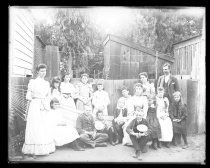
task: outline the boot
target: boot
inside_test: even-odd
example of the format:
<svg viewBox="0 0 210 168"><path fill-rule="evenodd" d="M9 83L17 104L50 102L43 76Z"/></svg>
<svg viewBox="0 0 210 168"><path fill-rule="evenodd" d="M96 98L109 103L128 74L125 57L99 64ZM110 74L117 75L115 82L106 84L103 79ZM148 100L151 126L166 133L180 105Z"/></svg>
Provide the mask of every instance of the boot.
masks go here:
<svg viewBox="0 0 210 168"><path fill-rule="evenodd" d="M152 140L152 144L148 147L151 149L153 149L154 144L154 140Z"/></svg>
<svg viewBox="0 0 210 168"><path fill-rule="evenodd" d="M142 160L141 153L140 149L139 151L136 151L136 157L135 158L139 159L137 160Z"/></svg>
<svg viewBox="0 0 210 168"><path fill-rule="evenodd" d="M136 150L134 156L133 154L133 158L138 158L140 154L140 150Z"/></svg>
<svg viewBox="0 0 210 168"><path fill-rule="evenodd" d="M158 139L157 141L157 147L160 148L162 147L161 143Z"/></svg>
<svg viewBox="0 0 210 168"><path fill-rule="evenodd" d="M154 141L153 145L153 149L157 150L157 139L152 140Z"/></svg>
<svg viewBox="0 0 210 168"><path fill-rule="evenodd" d="M105 142L103 143L96 143L96 145L94 146L99 147L106 147L107 145L107 143Z"/></svg>
<svg viewBox="0 0 210 168"><path fill-rule="evenodd" d="M80 147L78 144L77 140L76 140L72 142L71 145L73 149L73 150L78 151L84 151L84 148Z"/></svg>
<svg viewBox="0 0 210 168"><path fill-rule="evenodd" d="M147 146L145 145L141 151L142 153L146 153L148 150L147 151Z"/></svg>
<svg viewBox="0 0 210 168"><path fill-rule="evenodd" d="M165 146L168 148L170 148L170 145L169 144L170 142L165 142Z"/></svg>

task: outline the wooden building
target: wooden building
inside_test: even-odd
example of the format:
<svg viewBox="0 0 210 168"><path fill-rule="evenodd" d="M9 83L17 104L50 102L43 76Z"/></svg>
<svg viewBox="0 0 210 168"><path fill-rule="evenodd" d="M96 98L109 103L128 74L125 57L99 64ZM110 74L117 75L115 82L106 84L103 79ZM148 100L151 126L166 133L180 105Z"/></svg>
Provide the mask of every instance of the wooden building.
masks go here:
<svg viewBox="0 0 210 168"><path fill-rule="evenodd" d="M149 76L149 78L155 79L156 76L156 78L161 74L162 70L162 65L167 62L171 63L172 64L174 60L174 58L169 55L159 53L151 49L149 49L138 44L131 42L125 40L119 37L112 35L109 34L103 43L104 47L104 73L108 74L110 80L111 79L137 79L140 72L147 72ZM157 69L157 73L156 75L156 70ZM157 63L156 59L157 57ZM157 66L156 68L156 62Z"/></svg>
<svg viewBox="0 0 210 168"><path fill-rule="evenodd" d="M10 18L10 24L9 29L10 27L9 33L10 37L9 38L9 60L10 76L24 77L28 74L30 74L33 67L34 49L34 21L30 10L28 9L16 8L10 8L10 15L9 20Z"/></svg>
<svg viewBox="0 0 210 168"><path fill-rule="evenodd" d="M16 7L10 7L9 10L9 108L8 112L9 130L9 156L14 155L14 145L17 144L15 137L20 134L24 130L25 126L25 113L27 105L27 102L25 98L28 83L30 78L25 77L28 75L32 77L32 71L34 64L34 19L32 13L29 9Z"/></svg>
<svg viewBox="0 0 210 168"><path fill-rule="evenodd" d="M205 20L204 22L202 35L198 35L174 44L173 47L173 53L175 60L173 67L174 66L175 73L177 74L177 77L181 77L186 79L190 79L195 82L194 83L191 90L189 86L187 90L187 91L189 95L188 97L197 97L192 100L196 100L194 101L190 101L190 98L188 102L187 101L188 109L189 117L190 117L194 116L192 120L191 120L196 127L195 133L200 133L205 132L206 127L205 126L205 120L206 108L205 110L206 102L206 82L205 73L206 69L205 58L206 54L205 53L206 49L205 38Z"/></svg>

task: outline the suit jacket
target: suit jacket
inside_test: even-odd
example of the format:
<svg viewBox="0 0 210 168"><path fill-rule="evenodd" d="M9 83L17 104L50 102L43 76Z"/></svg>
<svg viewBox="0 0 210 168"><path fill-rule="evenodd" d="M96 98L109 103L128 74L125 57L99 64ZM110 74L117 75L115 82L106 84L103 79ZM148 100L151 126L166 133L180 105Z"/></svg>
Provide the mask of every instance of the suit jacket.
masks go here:
<svg viewBox="0 0 210 168"><path fill-rule="evenodd" d="M95 128L95 122L93 116L91 114L85 115L87 114L83 113L79 115L76 121L76 128L79 134L81 134L85 132L86 131L93 131L97 130Z"/></svg>
<svg viewBox="0 0 210 168"><path fill-rule="evenodd" d="M170 75L170 77L168 81L168 92L170 100L169 99L170 103L173 99L173 93L177 91L179 91L179 86L178 81L174 76ZM159 77L157 84L157 88L160 87L164 87L165 76L163 75Z"/></svg>
<svg viewBox="0 0 210 168"><path fill-rule="evenodd" d="M185 104L183 104L180 100L180 102L176 104L175 101L169 109L169 113L170 117L172 120L175 119L181 119L181 121L186 120L187 116L187 109Z"/></svg>

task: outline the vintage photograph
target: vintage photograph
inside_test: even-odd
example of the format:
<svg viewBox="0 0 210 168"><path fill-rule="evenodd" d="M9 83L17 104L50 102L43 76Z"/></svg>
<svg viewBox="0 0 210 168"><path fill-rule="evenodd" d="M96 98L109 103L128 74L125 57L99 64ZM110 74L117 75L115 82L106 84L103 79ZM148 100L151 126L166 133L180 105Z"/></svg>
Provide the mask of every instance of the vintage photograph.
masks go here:
<svg viewBox="0 0 210 168"><path fill-rule="evenodd" d="M9 86L8 131L8 163L95 163L99 162L124 163L185 163L206 164L206 65L205 61L206 53L206 7L187 7L177 6L161 7L97 6L76 7L36 6L9 6Z"/></svg>

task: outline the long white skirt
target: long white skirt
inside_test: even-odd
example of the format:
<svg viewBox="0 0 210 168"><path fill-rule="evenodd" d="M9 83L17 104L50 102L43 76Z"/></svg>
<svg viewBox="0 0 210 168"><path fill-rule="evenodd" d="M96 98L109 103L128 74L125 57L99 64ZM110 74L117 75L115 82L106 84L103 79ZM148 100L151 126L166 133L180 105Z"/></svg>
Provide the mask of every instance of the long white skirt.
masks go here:
<svg viewBox="0 0 210 168"><path fill-rule="evenodd" d="M69 107L72 108L76 109L76 106L73 98L69 97L70 98L66 98L62 97L61 100L61 104Z"/></svg>
<svg viewBox="0 0 210 168"><path fill-rule="evenodd" d="M160 118L158 118L161 128L161 135L162 135L160 139L158 140L160 141L171 142L173 137L173 127L171 119L168 117L164 120Z"/></svg>
<svg viewBox="0 0 210 168"><path fill-rule="evenodd" d="M61 146L72 142L78 138L80 137L76 129L69 125L64 125L66 126L56 126L54 130L54 137L55 145L57 146Z"/></svg>
<svg viewBox="0 0 210 168"><path fill-rule="evenodd" d="M30 104L29 107L27 118L25 134L25 141L22 150L23 154L45 155L49 154L55 151L55 144L53 138L53 136L49 130L49 128L46 121L47 121L47 114L48 112L44 110L40 110L41 104L41 99L33 99Z"/></svg>

